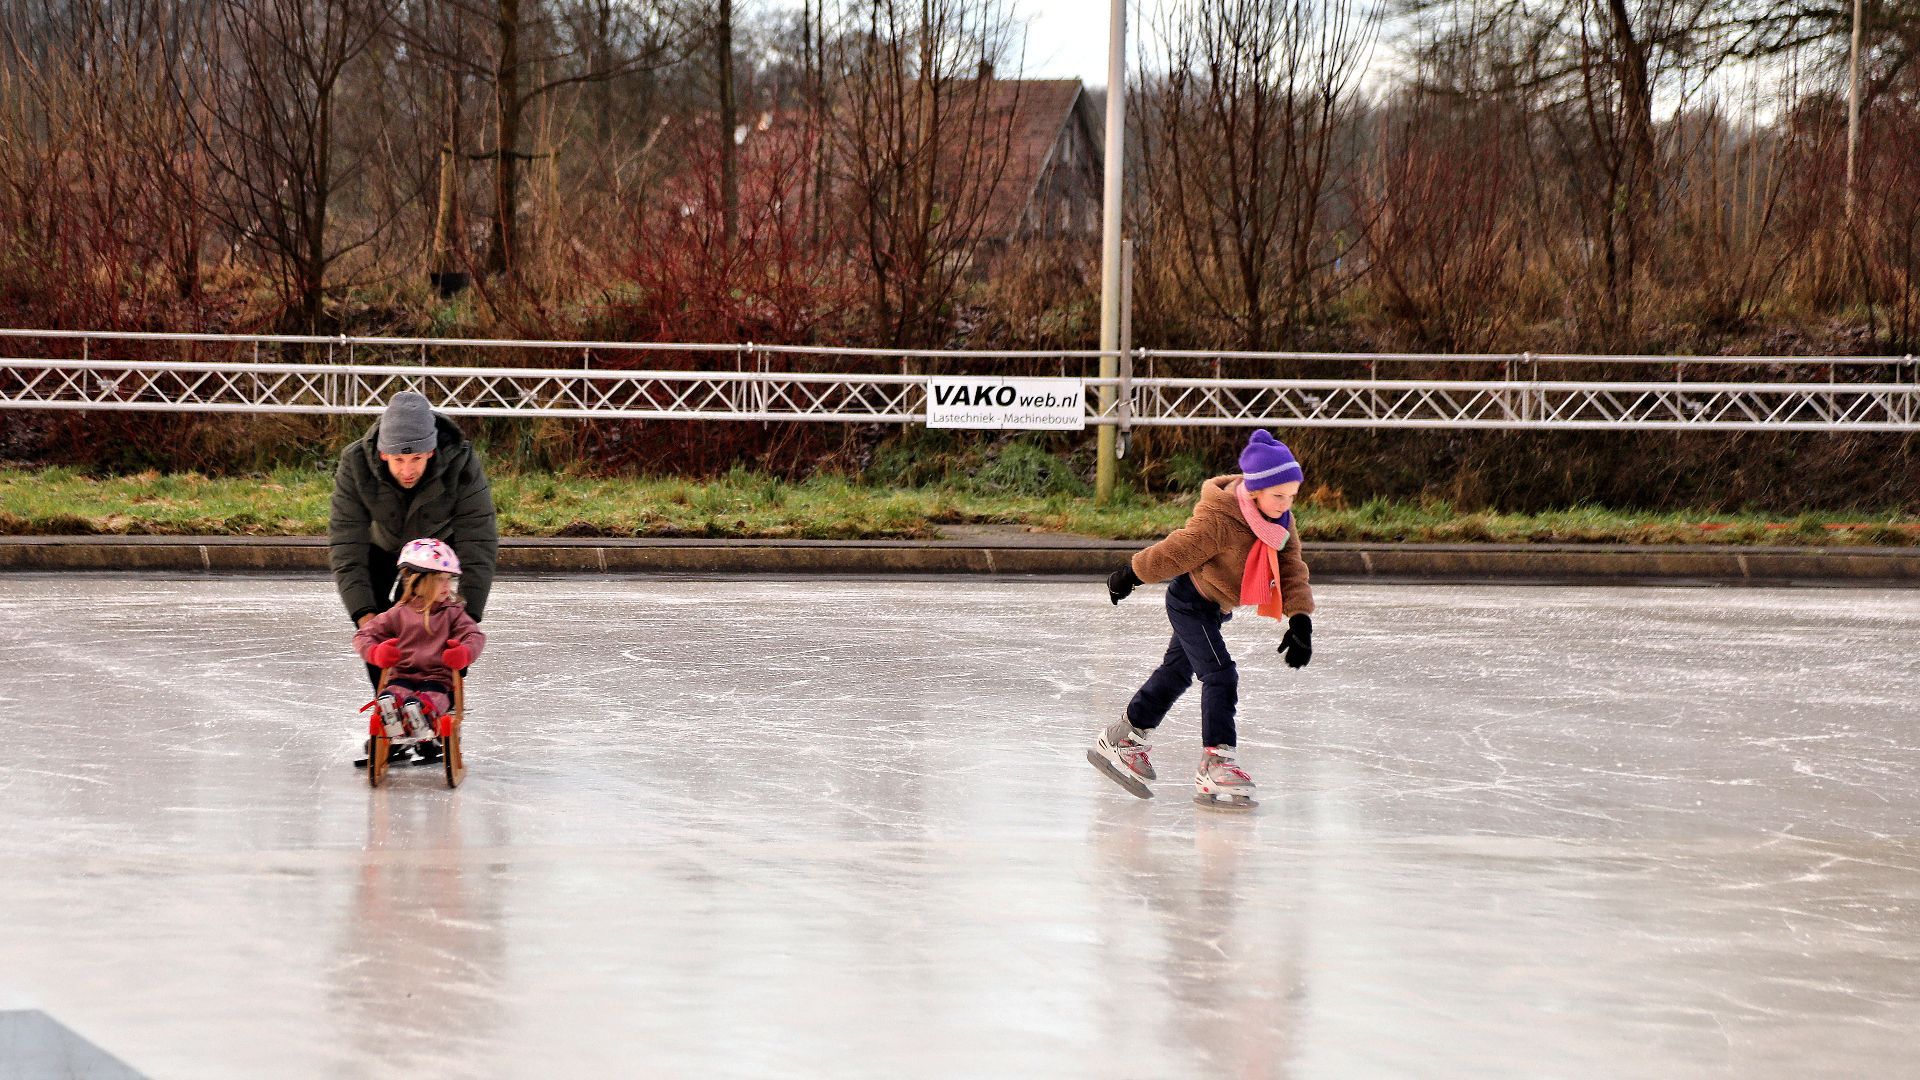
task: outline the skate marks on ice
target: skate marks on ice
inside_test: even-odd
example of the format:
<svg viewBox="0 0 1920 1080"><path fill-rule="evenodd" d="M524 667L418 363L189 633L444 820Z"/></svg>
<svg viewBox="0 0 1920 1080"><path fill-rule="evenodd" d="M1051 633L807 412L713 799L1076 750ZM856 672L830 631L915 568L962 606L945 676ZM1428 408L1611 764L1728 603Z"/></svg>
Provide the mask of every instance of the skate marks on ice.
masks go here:
<svg viewBox="0 0 1920 1080"><path fill-rule="evenodd" d="M1899 643L1920 636L1920 595L1863 591L1829 598L1742 590L1512 590L1437 606L1404 606L1347 627L1317 682L1303 681L1278 727L1257 724L1248 746L1334 759L1362 770L1354 793L1395 824L1412 825L1470 812L1515 832L1603 836L1719 828L1874 837L1913 835L1916 805L1898 791L1920 775L1920 730L1895 719L1920 686L1920 671Z"/></svg>
<svg viewBox="0 0 1920 1080"><path fill-rule="evenodd" d="M1260 786L1256 815L1204 814L1183 799L1134 800L1079 762L1165 647L1157 589L1113 609L1091 582L587 579L503 582L470 690L472 779L455 792L428 779L370 793L353 769L368 688L325 580L0 577L0 667L37 676L0 687L11 751L0 760L0 982L157 1075L275 1075L297 1060L319 1075L615 1075L643 1060L664 1075L1398 1075L1819 1076L1898 1072L1920 1015L1920 737L1905 714L1920 681L1906 653L1920 634L1920 593L1327 587L1313 666L1293 673L1271 651L1279 626L1235 618L1225 632L1242 665L1241 761ZM1185 793L1199 755L1196 698L1163 724L1155 752L1163 777Z"/></svg>

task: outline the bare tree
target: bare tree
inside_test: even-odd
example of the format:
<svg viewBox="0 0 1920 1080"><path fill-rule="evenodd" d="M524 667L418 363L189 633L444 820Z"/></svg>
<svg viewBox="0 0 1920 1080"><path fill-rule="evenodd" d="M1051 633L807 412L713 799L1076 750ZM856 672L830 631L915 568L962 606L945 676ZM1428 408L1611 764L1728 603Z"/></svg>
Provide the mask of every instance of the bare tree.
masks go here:
<svg viewBox="0 0 1920 1080"><path fill-rule="evenodd" d="M469 132L481 123L467 88L474 77L465 66L437 62L442 55L479 55L487 42L462 9L438 0L402 0L394 14L394 49L390 66L377 74L383 88L396 99L403 130L394 133L412 162L414 184L425 193L427 268L431 280L443 296L463 288L472 268L468 253L466 199Z"/></svg>
<svg viewBox="0 0 1920 1080"><path fill-rule="evenodd" d="M344 126L338 113L347 74L388 26L392 5L386 0L214 0L196 47L208 74L207 99L195 100L183 84L180 107L193 123L215 174L213 212L237 243L256 249L282 269L278 278L292 314L307 328L320 324L329 270L339 259L385 234L398 215L389 213L346 232L330 229L331 211L381 148L365 125Z"/></svg>
<svg viewBox="0 0 1920 1080"><path fill-rule="evenodd" d="M193 6L149 2L109 3L104 0L34 0L0 13L0 188L10 194L0 214L18 227L41 226L44 255L61 251L47 268L70 283L75 278L63 269L70 257L88 279L114 277L116 289L140 291L156 279L169 280L177 299L196 300L201 289L200 256L204 225L205 169L169 87L169 77L186 64L185 34L197 12Z"/></svg>
<svg viewBox="0 0 1920 1080"><path fill-rule="evenodd" d="M1672 162L1654 111L1657 96L1676 109L1687 107L1727 54L1718 0L1416 0L1401 6L1413 30L1409 40L1429 89L1474 100L1497 96L1509 102L1522 128L1534 239L1570 289L1572 314L1600 344L1617 343L1632 333L1644 288L1659 276L1655 243L1664 209L1663 179Z"/></svg>
<svg viewBox="0 0 1920 1080"><path fill-rule="evenodd" d="M1807 250L1808 241L1822 219L1818 203L1832 200L1795 198L1794 180L1817 171L1805 152L1820 148L1797 146L1779 130L1758 122L1756 105L1750 104L1746 116L1730 118L1720 102L1671 120L1675 164L1668 182L1671 192L1663 229L1668 245L1677 306L1693 322L1711 330L1731 330L1749 326L1776 295L1790 264Z"/></svg>
<svg viewBox="0 0 1920 1080"><path fill-rule="evenodd" d="M959 287L984 239L995 195L1007 166L1020 94L1018 82L994 78L995 67L1013 41L1014 25L997 0L863 0L841 45L839 80L840 106L834 117L831 158L867 273L871 313L883 338L897 344L933 340L943 327Z"/></svg>
<svg viewBox="0 0 1920 1080"><path fill-rule="evenodd" d="M1165 73L1135 89L1146 194L1154 234L1147 238L1156 259L1176 261L1195 305L1228 328L1232 342L1244 348L1270 348L1273 335L1312 317L1323 295L1324 277L1351 241L1333 227L1341 179L1349 173L1347 126L1356 104L1356 84L1370 50L1374 28L1369 9L1356 0L1222 0L1192 8L1168 7L1155 24L1156 45L1164 57Z"/></svg>
<svg viewBox="0 0 1920 1080"><path fill-rule="evenodd" d="M1475 104L1442 99L1415 89L1381 108L1372 164L1355 194L1370 279L1387 312L1417 348L1467 352L1488 349L1517 313L1507 285L1517 273L1519 228L1515 211L1516 161L1507 133L1512 129L1496 102Z"/></svg>
<svg viewBox="0 0 1920 1080"><path fill-rule="evenodd" d="M409 46L451 74L473 80L488 88L492 145L466 154L492 163L492 207L483 267L488 274L511 274L517 265L521 228L521 170L534 156L527 148L527 112L534 103L560 89L609 82L671 58L658 26L671 17L657 5L621 5L608 0L415 0L423 15L402 21ZM624 33L620 23L634 24Z"/></svg>

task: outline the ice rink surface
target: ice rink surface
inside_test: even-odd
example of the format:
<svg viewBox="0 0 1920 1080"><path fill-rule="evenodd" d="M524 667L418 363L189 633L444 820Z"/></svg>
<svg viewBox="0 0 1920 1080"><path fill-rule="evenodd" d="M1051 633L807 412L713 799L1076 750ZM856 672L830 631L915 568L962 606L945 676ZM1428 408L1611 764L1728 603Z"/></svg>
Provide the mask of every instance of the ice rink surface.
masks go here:
<svg viewBox="0 0 1920 1080"><path fill-rule="evenodd" d="M406 770L376 793L352 767L368 692L329 582L305 578L1 576L0 599L0 1009L38 1009L150 1077L419 1076L1731 1077L1912 1076L1920 1004L1920 591L1323 586L1313 666L1289 672L1272 652L1282 627L1244 614L1226 628L1242 666L1241 759L1261 787L1262 809L1238 818L1191 805L1198 693L1182 701L1159 741L1160 798L1137 802L1087 766L1082 751L1156 661L1167 634L1157 586L1112 609L1095 581L584 578L502 581L485 625L493 640L470 680L467 785L449 793L436 769Z"/></svg>

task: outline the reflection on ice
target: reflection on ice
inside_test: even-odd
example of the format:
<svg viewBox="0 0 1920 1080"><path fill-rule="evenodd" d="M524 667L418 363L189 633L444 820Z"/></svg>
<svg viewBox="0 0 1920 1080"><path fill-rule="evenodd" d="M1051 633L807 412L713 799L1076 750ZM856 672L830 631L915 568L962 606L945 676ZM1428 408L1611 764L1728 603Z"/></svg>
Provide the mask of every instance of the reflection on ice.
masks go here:
<svg viewBox="0 0 1920 1080"><path fill-rule="evenodd" d="M1161 798L1134 801L1084 763L1085 742L1120 708L1165 644L1156 588L1114 609L1093 582L590 579L503 582L489 614L494 646L473 672L467 785L449 793L436 770L403 771L377 793L351 767L366 688L326 582L289 579L0 576L0 857L0 1008L43 1010L149 1075L657 1075L1836 1076L1899 1072L1920 1019L1920 740L1907 703L1919 696L1920 592L1325 587L1313 667L1285 670L1258 619L1227 626L1242 663L1242 754L1264 805L1247 818L1197 812L1187 797L1198 742L1195 701L1181 703L1158 750Z"/></svg>

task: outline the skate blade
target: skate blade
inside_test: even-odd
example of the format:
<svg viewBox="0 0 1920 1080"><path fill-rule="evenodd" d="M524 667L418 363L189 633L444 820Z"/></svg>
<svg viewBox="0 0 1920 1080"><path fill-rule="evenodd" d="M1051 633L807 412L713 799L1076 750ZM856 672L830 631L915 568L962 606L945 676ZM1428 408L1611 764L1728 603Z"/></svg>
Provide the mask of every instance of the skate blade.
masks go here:
<svg viewBox="0 0 1920 1080"><path fill-rule="evenodd" d="M1088 749L1087 754L1088 761L1131 794L1142 799L1153 799L1153 793L1148 786L1137 778L1129 776L1117 768L1096 750Z"/></svg>
<svg viewBox="0 0 1920 1080"><path fill-rule="evenodd" d="M410 753L400 756L390 756L387 764L389 768L397 768L412 767L427 764L439 764L438 760L430 762L423 762L415 754ZM368 766L368 757L358 757L352 762L354 769L365 770Z"/></svg>
<svg viewBox="0 0 1920 1080"><path fill-rule="evenodd" d="M1218 812L1234 814L1247 812L1257 808L1260 803L1246 796L1232 796L1218 797L1196 794L1194 801L1198 807Z"/></svg>

